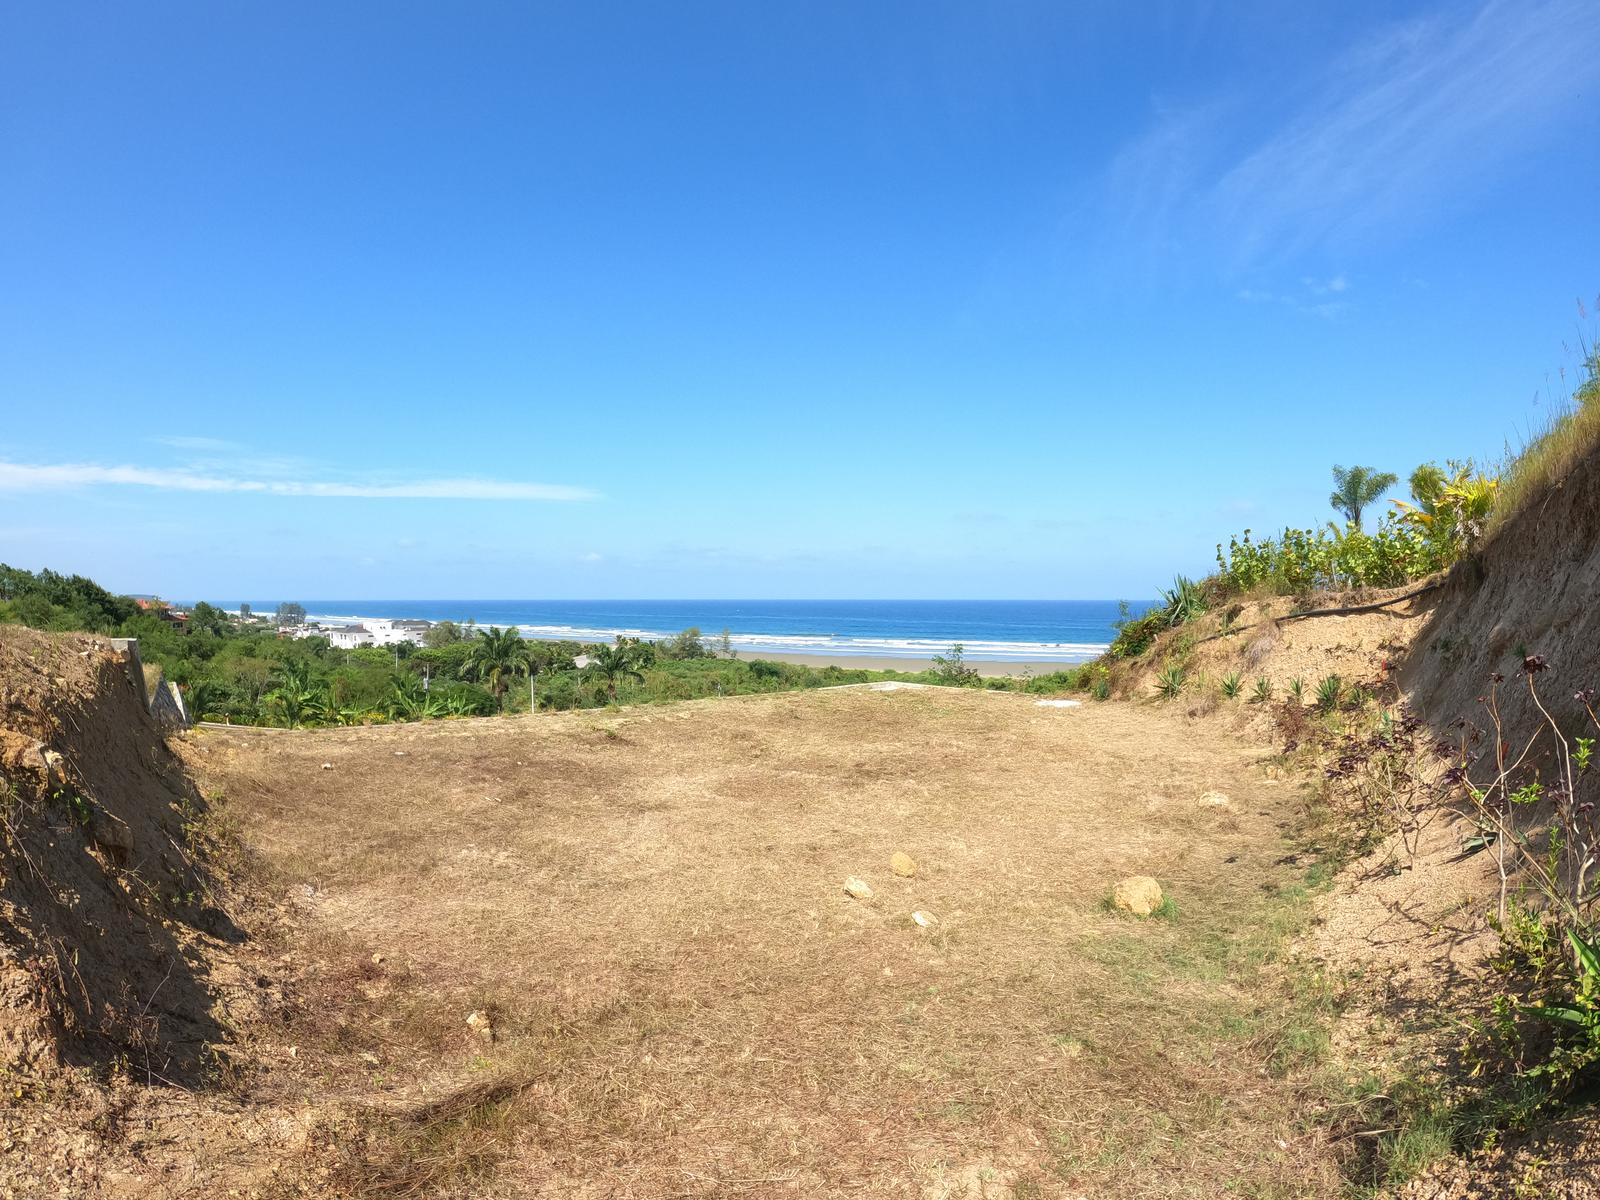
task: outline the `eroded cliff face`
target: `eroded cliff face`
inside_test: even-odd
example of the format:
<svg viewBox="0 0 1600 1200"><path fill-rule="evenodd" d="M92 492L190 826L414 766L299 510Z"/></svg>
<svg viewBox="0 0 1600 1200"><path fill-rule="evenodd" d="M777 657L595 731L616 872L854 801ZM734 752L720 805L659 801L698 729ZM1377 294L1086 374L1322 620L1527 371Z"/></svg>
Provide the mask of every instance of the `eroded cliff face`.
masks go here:
<svg viewBox="0 0 1600 1200"><path fill-rule="evenodd" d="M208 949L238 937L227 918L208 903L206 882L187 849L187 824L199 812L200 798L151 717L123 656L104 639L46 634L0 625L0 1066L31 1072L121 1060L153 1078L182 1082L194 1074L207 1046L219 1037L206 985Z"/></svg>
<svg viewBox="0 0 1600 1200"><path fill-rule="evenodd" d="M1448 729L1461 718L1488 732L1491 722L1486 701L1493 695L1508 742L1527 741L1544 720L1523 673L1524 658L1541 655L1546 669L1535 674L1539 701L1569 734L1581 734L1590 721L1575 693L1600 685L1600 450L1594 451L1560 482L1501 526L1477 553L1454 569L1433 604L1430 618L1414 636L1400 677L1415 706L1435 729Z"/></svg>

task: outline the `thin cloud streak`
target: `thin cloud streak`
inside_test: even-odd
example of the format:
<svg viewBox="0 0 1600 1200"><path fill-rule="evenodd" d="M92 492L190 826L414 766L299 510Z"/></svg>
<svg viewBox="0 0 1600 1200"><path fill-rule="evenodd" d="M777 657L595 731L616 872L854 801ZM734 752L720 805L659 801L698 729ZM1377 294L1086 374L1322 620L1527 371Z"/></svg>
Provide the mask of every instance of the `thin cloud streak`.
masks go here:
<svg viewBox="0 0 1600 1200"><path fill-rule="evenodd" d="M1266 129L1246 129L1252 114L1270 113L1282 97L1236 95L1161 112L1151 126L1117 155L1099 181L1100 203L1115 214L1130 242L1153 258L1169 260L1206 247L1224 270L1251 271L1324 246L1369 240L1430 219L1435 209L1495 175L1532 143L1554 137L1575 112L1573 98L1600 75L1600 28L1589 0L1555 0L1515 4L1491 0L1472 11L1445 11L1428 19L1396 24L1329 64L1298 109Z"/></svg>
<svg viewBox="0 0 1600 1200"><path fill-rule="evenodd" d="M480 479L439 479L392 483L374 483L249 479L171 469L85 464L57 464L35 465L0 462L0 491L38 491L100 486L132 486L158 490L211 493L235 493L326 498L408 499L571 502L598 499L598 493L585 488L551 484Z"/></svg>
<svg viewBox="0 0 1600 1200"><path fill-rule="evenodd" d="M1308 110L1232 167L1216 184L1209 202L1233 226L1243 258L1297 251L1343 229L1359 235L1493 171L1570 102L1573 87L1594 73L1595 38L1592 5L1583 0L1509 4L1494 0L1464 22L1452 13L1395 27L1339 63Z"/></svg>

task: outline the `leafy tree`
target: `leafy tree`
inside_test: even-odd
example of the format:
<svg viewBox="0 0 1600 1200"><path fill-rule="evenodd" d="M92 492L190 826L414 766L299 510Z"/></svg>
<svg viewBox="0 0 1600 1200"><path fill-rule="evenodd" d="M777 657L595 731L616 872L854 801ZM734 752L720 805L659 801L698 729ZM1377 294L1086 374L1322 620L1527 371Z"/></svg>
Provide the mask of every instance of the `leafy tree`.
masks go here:
<svg viewBox="0 0 1600 1200"><path fill-rule="evenodd" d="M306 611L302 604L295 602L282 602L277 606L275 619L278 626L291 626L303 624L306 616Z"/></svg>
<svg viewBox="0 0 1600 1200"><path fill-rule="evenodd" d="M220 635L226 632L230 620L225 611L201 600L190 610L188 628L191 633L202 631Z"/></svg>
<svg viewBox="0 0 1600 1200"><path fill-rule="evenodd" d="M603 679L608 702L616 703L618 680L631 679L642 684L643 676L639 668L641 661L640 648L637 643L619 637L616 645L597 647L590 655L584 674Z"/></svg>
<svg viewBox="0 0 1600 1200"><path fill-rule="evenodd" d="M241 602L239 609L239 617L241 621L248 622L252 620L254 615L250 604L246 602Z"/></svg>
<svg viewBox="0 0 1600 1200"><path fill-rule="evenodd" d="M425 647L436 649L464 641L466 636L459 625L453 621L445 620L433 624L424 632L423 643Z"/></svg>
<svg viewBox="0 0 1600 1200"><path fill-rule="evenodd" d="M1398 481L1393 473L1375 471L1371 468L1362 466L1343 467L1336 464L1332 469L1335 489L1330 496L1330 505L1345 516L1349 523L1360 530L1362 511L1377 500Z"/></svg>
<svg viewBox="0 0 1600 1200"><path fill-rule="evenodd" d="M710 657L713 653L706 645L698 628L690 627L658 647L660 657L671 660L684 660Z"/></svg>
<svg viewBox="0 0 1600 1200"><path fill-rule="evenodd" d="M515 628L492 627L488 630L480 630L464 665L464 673L486 684L495 698L500 712L505 709L505 694L511 681L518 676L527 674L531 667L529 648Z"/></svg>

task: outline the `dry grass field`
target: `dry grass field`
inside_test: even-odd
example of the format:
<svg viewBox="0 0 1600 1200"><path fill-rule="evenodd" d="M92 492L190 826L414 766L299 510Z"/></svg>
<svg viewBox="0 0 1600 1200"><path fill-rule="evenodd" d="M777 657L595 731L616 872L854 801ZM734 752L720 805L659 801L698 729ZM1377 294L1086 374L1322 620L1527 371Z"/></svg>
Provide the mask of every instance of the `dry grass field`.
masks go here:
<svg viewBox="0 0 1600 1200"><path fill-rule="evenodd" d="M1302 803L1294 787L1267 777L1268 747L1243 745L1160 707L1119 703L1043 709L1026 697L972 691L840 689L627 710L309 732L200 729L185 752L292 917L282 957L308 965L302 998L251 1042L275 1106L344 1114L309 1133L303 1153L334 1163L324 1187L354 1195L633 1197L682 1196L1131 1197L1328 1195L1339 1190L1332 1154L1306 1116L1290 1065L1317 1035L1299 1025L1270 959L1306 909L1288 836ZM1108 909L1111 885L1130 873L1158 876L1177 910L1142 920ZM896 851L916 860L912 878L890 871ZM870 899L845 894L851 875L871 885ZM1199 804L1208 790L1230 797L1226 808Z"/></svg>

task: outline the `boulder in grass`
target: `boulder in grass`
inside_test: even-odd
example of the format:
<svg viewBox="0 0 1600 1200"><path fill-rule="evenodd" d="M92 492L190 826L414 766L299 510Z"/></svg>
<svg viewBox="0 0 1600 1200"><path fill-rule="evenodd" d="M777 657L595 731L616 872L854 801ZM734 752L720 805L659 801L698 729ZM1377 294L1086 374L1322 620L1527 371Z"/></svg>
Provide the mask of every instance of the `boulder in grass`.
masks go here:
<svg viewBox="0 0 1600 1200"><path fill-rule="evenodd" d="M871 888L865 881L853 876L846 879L844 886L844 891L854 898L862 900L870 899L874 894Z"/></svg>
<svg viewBox="0 0 1600 1200"><path fill-rule="evenodd" d="M1153 877L1146 875L1130 876L1116 884L1112 896L1115 907L1138 916L1149 916L1159 908L1164 898L1159 882Z"/></svg>
<svg viewBox="0 0 1600 1200"><path fill-rule="evenodd" d="M1224 809L1231 807L1231 802L1225 794L1215 791L1207 791L1199 796L1197 803L1201 808Z"/></svg>
<svg viewBox="0 0 1600 1200"><path fill-rule="evenodd" d="M891 856L890 865L892 872L897 876L904 878L914 877L917 871L917 863L906 852L898 851Z"/></svg>

